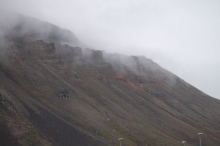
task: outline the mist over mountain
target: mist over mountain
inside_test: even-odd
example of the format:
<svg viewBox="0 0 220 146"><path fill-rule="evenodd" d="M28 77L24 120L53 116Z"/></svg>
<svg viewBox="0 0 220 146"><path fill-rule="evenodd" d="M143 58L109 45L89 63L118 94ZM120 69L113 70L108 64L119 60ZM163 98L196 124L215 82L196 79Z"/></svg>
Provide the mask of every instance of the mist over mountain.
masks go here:
<svg viewBox="0 0 220 146"><path fill-rule="evenodd" d="M1 11L0 16L1 24L1 33L0 31L1 36L10 37L24 37L35 40L40 39L49 42L51 41L59 43L67 43L73 45L78 45L80 44L78 40L72 32L68 30L59 28L58 26L51 24L50 23L41 21L35 18L26 16L16 13L5 11Z"/></svg>
<svg viewBox="0 0 220 146"><path fill-rule="evenodd" d="M216 146L220 146L220 101L204 93L186 82L177 76L163 68L152 60L142 56L129 56L118 54L110 54L106 52L85 47L72 32L49 23L30 17L19 14L10 13L7 15L0 13L0 84L0 131L1 135L0 145L5 145L10 146L19 145L28 146L32 145L77 146L106 146L119 145L118 138L123 138L123 146L161 146L180 145L183 140L190 146L196 146L199 144L198 133L203 132L202 138L203 146L211 145Z"/></svg>

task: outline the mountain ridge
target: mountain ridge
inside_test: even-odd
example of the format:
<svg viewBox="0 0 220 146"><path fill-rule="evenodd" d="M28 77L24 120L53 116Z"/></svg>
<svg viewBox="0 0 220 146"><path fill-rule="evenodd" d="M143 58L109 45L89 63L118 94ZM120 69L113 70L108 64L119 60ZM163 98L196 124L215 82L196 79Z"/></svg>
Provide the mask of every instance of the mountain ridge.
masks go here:
<svg viewBox="0 0 220 146"><path fill-rule="evenodd" d="M0 72L0 80L2 84L0 87L0 124L5 126L8 130L11 136L5 135L20 145L75 145L79 146L92 145L118 145L118 138L123 137L123 145L128 146L135 145L139 146L144 145L166 146L171 145L180 145L182 140L186 140L189 146L194 146L198 144L198 138L197 133L204 132L203 139L204 146L210 144L214 146L220 146L220 101L209 96L187 83L175 75L164 69L151 60L141 56L127 56L115 54L109 54L99 50L85 49L77 46L78 40L66 41L60 37L51 37L51 31L44 30L47 35L41 38L41 34L36 33L35 26L22 33L25 25L22 24L22 29L12 29L14 32L4 36L4 40L7 45L1 45ZM14 145L7 141L2 140L0 145ZM62 34L62 28L56 35Z"/></svg>

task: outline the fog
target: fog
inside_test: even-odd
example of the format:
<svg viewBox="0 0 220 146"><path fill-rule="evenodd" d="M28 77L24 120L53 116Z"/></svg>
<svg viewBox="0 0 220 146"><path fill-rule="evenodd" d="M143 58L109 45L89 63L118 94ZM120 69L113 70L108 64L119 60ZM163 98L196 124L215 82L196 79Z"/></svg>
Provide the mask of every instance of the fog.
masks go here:
<svg viewBox="0 0 220 146"><path fill-rule="evenodd" d="M71 30L81 42L92 48L105 51L111 53L118 53L128 55L143 55L152 60L204 92L216 98L220 99L220 93L217 92L220 90L220 64L220 60L219 56L220 52L220 12L219 8L220 2L212 0L177 1L173 0L166 1L146 0L111 0L107 1L97 0L83 0L79 1L71 0L40 0L36 1L32 0L0 0L0 9L5 9L31 16L54 24L60 27Z"/></svg>

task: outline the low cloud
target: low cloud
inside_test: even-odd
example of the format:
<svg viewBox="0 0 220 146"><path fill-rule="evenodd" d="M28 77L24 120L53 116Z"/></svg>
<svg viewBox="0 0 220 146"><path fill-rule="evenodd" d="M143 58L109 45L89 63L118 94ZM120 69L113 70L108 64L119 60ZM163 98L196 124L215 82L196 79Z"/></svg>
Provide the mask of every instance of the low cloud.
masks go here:
<svg viewBox="0 0 220 146"><path fill-rule="evenodd" d="M104 50L110 53L118 53L128 55L133 55L146 56L162 66L208 94L217 98L220 98L218 91L220 88L218 81L220 78L218 71L220 59L219 60L220 35L220 31L219 27L220 23L220 17L219 2L215 1L195 0L197 1L177 1L169 2L148 0L128 1L123 0L119 1L114 0L106 1L97 0L87 1L66 0L64 1L41 0L37 1L21 0L12 1L8 0L6 1L0 1L1 9L6 9L41 19L72 31L78 39L88 46L100 50Z"/></svg>

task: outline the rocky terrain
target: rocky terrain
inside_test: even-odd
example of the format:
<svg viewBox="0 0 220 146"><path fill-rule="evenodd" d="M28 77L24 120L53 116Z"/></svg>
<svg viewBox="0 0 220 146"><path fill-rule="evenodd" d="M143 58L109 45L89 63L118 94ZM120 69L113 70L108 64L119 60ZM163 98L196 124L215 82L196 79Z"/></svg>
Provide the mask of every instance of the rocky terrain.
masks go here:
<svg viewBox="0 0 220 146"><path fill-rule="evenodd" d="M102 51L89 49L81 48L77 39L70 31L62 29L54 25L32 18L19 15L11 26L1 25L2 34L0 48L1 51L0 60L0 146L33 146L37 145L52 146L115 146L119 145L118 138L123 137L123 146L176 146L181 145L183 140L187 141L187 146L195 146L199 145L198 132L204 133L202 137L203 146L220 146L220 101L207 95L170 72L164 69L151 60L141 56L127 56L116 54L109 54ZM47 27L40 29L42 25Z"/></svg>

